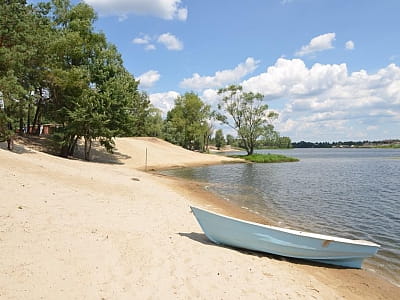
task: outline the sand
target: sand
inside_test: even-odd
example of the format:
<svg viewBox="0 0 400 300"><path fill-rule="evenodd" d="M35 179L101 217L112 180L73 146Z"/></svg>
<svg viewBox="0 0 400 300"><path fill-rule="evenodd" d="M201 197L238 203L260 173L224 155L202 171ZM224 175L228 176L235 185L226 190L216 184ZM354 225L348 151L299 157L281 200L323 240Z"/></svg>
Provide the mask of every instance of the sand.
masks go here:
<svg viewBox="0 0 400 300"><path fill-rule="evenodd" d="M5 143L0 143L0 299L302 299L395 299L400 293L400 288L368 271L332 268L263 254L217 246L207 240L189 209L189 205L194 204L235 215L246 214L203 190L198 184L169 178L149 172L144 173L147 147L147 171L161 168L233 162L225 157L190 152L157 139L147 138L117 138L117 152L112 156L96 150L93 156L95 163L72 159L63 159L17 145L14 153L5 150Z"/></svg>

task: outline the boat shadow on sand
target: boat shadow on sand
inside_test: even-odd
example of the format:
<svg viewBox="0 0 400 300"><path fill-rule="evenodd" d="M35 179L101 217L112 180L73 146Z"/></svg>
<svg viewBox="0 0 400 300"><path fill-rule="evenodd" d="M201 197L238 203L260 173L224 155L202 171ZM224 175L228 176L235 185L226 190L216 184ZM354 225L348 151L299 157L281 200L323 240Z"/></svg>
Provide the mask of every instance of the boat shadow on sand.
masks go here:
<svg viewBox="0 0 400 300"><path fill-rule="evenodd" d="M178 235L188 238L204 245L217 247L221 247L234 250L246 255L256 256L259 258L263 258L263 257L275 260L284 261L300 265L319 267L327 268L332 269L352 269L346 267L334 265L325 264L317 262L305 260L306 259L292 258L286 257L268 253L254 251L241 248L234 247L221 244L216 244L208 239L206 235L202 233L193 232L189 233L185 233L179 232Z"/></svg>

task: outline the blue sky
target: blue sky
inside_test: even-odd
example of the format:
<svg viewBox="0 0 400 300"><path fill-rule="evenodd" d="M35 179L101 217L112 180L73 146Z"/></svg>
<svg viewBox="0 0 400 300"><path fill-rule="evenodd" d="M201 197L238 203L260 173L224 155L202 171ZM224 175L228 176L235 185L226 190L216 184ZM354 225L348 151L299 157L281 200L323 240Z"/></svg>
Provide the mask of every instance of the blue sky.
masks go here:
<svg viewBox="0 0 400 300"><path fill-rule="evenodd" d="M153 104L165 112L173 107L174 99L180 94L190 91L196 92L203 101L215 106L218 101L217 89L232 84L242 84L245 90L262 93L268 106L279 113L280 117L274 124L282 136L288 136L294 141L306 140L311 141L368 140L400 138L400 18L400 0L250 0L244 1L224 0L82 0L95 9L99 17L95 25L96 29L105 33L108 40L116 45L121 53L126 67L135 77L141 80L140 88L148 93Z"/></svg>

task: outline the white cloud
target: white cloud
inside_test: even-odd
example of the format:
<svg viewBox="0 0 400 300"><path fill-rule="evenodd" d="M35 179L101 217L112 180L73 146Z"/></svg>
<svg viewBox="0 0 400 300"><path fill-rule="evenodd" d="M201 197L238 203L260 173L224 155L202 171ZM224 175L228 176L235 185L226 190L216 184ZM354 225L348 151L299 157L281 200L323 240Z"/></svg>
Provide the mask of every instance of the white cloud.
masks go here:
<svg viewBox="0 0 400 300"><path fill-rule="evenodd" d="M173 91L169 91L169 92L162 93L158 93L150 94L149 96L150 100L153 105L161 110L164 116L165 116L167 112L171 110L174 106L175 100L181 95L177 92Z"/></svg>
<svg viewBox="0 0 400 300"><path fill-rule="evenodd" d="M331 87L341 82L345 79L347 72L347 68L345 64L335 65L327 65L317 64L313 65L309 70L301 59L287 60L289 59L279 58L274 66L268 67L267 72L261 74L253 77L243 82L242 84L245 90L256 91L261 93L270 99L284 97L289 95L292 96L309 95L314 93L318 93Z"/></svg>
<svg viewBox="0 0 400 300"><path fill-rule="evenodd" d="M368 127L381 128L377 133L376 139L385 138L378 135L383 133L383 129L389 123L396 123L399 127L400 117L400 68L392 64L374 74L369 74L363 70L349 74L345 66L337 65L326 65L321 67L326 68L323 80L317 80L320 70L314 66L306 71L303 78L295 83L290 79L281 78L280 82L288 81L295 85L310 87L301 94L294 93L293 89L287 88L282 91L279 96L288 100L284 109L280 110L281 115L277 127L282 133L290 136L295 140L331 140L363 138ZM394 129L391 136L397 137ZM261 81L257 85L262 86Z"/></svg>
<svg viewBox="0 0 400 300"><path fill-rule="evenodd" d="M322 51L333 48L332 43L335 39L335 33L327 33L313 38L308 45L302 46L301 50L300 50L294 55L299 56L303 56L317 52Z"/></svg>
<svg viewBox="0 0 400 300"><path fill-rule="evenodd" d="M149 44L150 42L150 37L146 35L147 36L139 37L138 37L132 40L134 41L131 41L135 44Z"/></svg>
<svg viewBox="0 0 400 300"><path fill-rule="evenodd" d="M125 19L128 14L132 13L138 15L147 15L169 20L177 19L182 21L186 21L188 15L187 8L181 7L181 0L83 0L102 15L116 15L123 19Z"/></svg>
<svg viewBox="0 0 400 300"><path fill-rule="evenodd" d="M151 87L160 79L160 75L158 71L152 70L150 70L140 75L137 79L140 80L140 86L143 88L147 88Z"/></svg>
<svg viewBox="0 0 400 300"><path fill-rule="evenodd" d="M209 88L219 88L223 87L228 84L232 84L237 83L245 76L253 72L259 65L259 61L258 61L251 57L248 57L244 63L240 63L236 68L221 71L217 71L213 76L202 76L197 73L193 74L192 78L187 78L183 80L180 84L181 87L189 89L198 90L203 90Z"/></svg>
<svg viewBox="0 0 400 300"><path fill-rule="evenodd" d="M176 37L170 33L166 33L162 34L158 37L157 41L162 44L169 50L174 50L178 51L183 49L183 43Z"/></svg>
<svg viewBox="0 0 400 300"><path fill-rule="evenodd" d="M246 91L261 92L269 103L270 108L278 111L280 115L278 120L275 124L278 131L283 135L289 136L294 140L324 141L364 139L378 139L398 137L398 129L400 125L400 67L394 64L388 66L370 74L364 70L350 73L347 68L346 64L315 64L309 67L300 59L288 59L280 58L264 72L240 83ZM204 90L200 98L215 107L219 99L216 88L211 87ZM216 81L217 75L211 78ZM282 108L276 110L276 106ZM371 132L371 128L377 129Z"/></svg>
<svg viewBox="0 0 400 300"><path fill-rule="evenodd" d="M345 48L348 50L354 50L355 46L353 41L351 40L347 41L345 44Z"/></svg>
<svg viewBox="0 0 400 300"><path fill-rule="evenodd" d="M145 50L156 50L156 49L155 45L151 44L149 44L145 46Z"/></svg>
<svg viewBox="0 0 400 300"><path fill-rule="evenodd" d="M188 13L187 9L185 8L180 8L182 9L178 9L177 14L177 18L180 20L185 21L187 19Z"/></svg>
<svg viewBox="0 0 400 300"><path fill-rule="evenodd" d="M121 22L125 21L128 17L126 14L122 14L118 16L118 21Z"/></svg>
<svg viewBox="0 0 400 300"><path fill-rule="evenodd" d="M144 45L144 49L147 50L154 50L156 49L155 45L150 42L152 42L152 38L150 36L142 34L141 37L137 37L132 40L133 43L136 44L140 45Z"/></svg>
<svg viewBox="0 0 400 300"><path fill-rule="evenodd" d="M199 75L184 81L187 87L201 91L200 97L206 103L215 108L220 99L217 90L225 80L236 78L236 82L225 82L225 84L241 84L245 91L260 92L269 103L270 108L278 112L280 118L274 123L281 135L288 136L294 141L306 140L311 141L331 141L397 138L400 124L400 67L393 63L371 74L364 70L350 73L347 68L346 64L321 64L317 63L309 67L300 59L289 59L279 58L274 65L267 68L265 72L243 81L239 82L241 75L234 76L230 73L246 74L260 64L250 58L234 69L216 72L215 76L203 77ZM173 108L175 99L180 95L176 91L149 95L152 103L163 111L164 115Z"/></svg>
<svg viewBox="0 0 400 300"><path fill-rule="evenodd" d="M144 34L142 34L138 37L134 38L132 41L134 44L143 45L145 50L156 50L156 46L152 42L157 42L164 45L168 50L170 50L179 51L183 49L183 43L175 36L170 33L165 33L160 35L153 38L148 35Z"/></svg>
<svg viewBox="0 0 400 300"><path fill-rule="evenodd" d="M221 97L221 95L218 95L218 90L214 89L208 89L204 90L201 96L201 99L205 102L209 104L214 108L214 107L216 108L219 101L220 101Z"/></svg>

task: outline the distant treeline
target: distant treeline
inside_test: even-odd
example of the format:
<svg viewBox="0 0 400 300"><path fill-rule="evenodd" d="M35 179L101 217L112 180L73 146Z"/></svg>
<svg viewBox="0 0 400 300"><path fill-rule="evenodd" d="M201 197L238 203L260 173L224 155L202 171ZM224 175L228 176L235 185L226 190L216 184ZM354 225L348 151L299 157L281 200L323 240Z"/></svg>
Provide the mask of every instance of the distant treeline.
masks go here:
<svg viewBox="0 0 400 300"><path fill-rule="evenodd" d="M400 147L400 140L394 139L395 140L367 141L349 141L341 142L343 141L335 142L308 142L304 141L298 142L292 142L292 147L295 148L332 148L355 147L385 147L396 146L396 145Z"/></svg>

